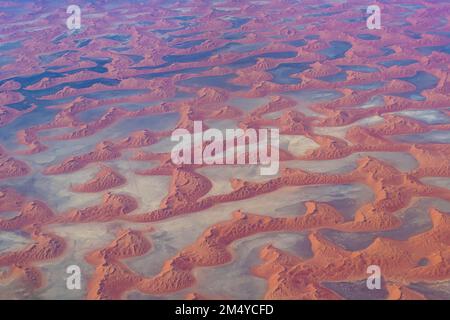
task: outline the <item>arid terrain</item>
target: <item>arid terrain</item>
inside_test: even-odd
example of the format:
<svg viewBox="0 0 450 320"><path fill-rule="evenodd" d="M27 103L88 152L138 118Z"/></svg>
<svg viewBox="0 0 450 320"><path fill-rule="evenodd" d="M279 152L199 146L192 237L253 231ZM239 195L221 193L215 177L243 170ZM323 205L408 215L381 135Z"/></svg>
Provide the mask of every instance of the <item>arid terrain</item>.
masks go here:
<svg viewBox="0 0 450 320"><path fill-rule="evenodd" d="M403 0L375 1L381 10L381 29L369 29L366 24L368 0L248 1L81 1L81 29L69 30L66 25L68 1L1 1L0 21L0 299L450 299L450 1ZM278 128L280 136L280 171L274 176L261 176L258 165L173 164L171 133L179 127L192 131L194 121L203 121L205 128ZM67 266L78 265L81 271L81 289L67 289ZM382 288L370 290L366 285L368 266L380 266Z"/></svg>

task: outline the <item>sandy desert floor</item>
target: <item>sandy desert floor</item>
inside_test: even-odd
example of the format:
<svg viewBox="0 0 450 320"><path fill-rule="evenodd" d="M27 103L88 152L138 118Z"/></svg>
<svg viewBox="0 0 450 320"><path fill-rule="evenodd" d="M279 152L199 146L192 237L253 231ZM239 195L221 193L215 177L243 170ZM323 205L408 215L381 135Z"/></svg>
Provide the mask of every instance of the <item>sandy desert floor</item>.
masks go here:
<svg viewBox="0 0 450 320"><path fill-rule="evenodd" d="M366 1L325 0L285 1L161 1L159 5L125 1L81 1L81 30L67 30L66 1L3 1L0 17L0 299L450 299L450 4L446 1L402 0L380 1L382 28L371 30L366 27ZM278 128L280 133L280 171L275 176L261 176L258 165L175 165L171 160L171 133L178 128L192 130L194 121L203 121L209 128ZM367 269L371 264L381 267L382 287L376 291L366 288ZM81 290L66 289L67 266L81 267Z"/></svg>

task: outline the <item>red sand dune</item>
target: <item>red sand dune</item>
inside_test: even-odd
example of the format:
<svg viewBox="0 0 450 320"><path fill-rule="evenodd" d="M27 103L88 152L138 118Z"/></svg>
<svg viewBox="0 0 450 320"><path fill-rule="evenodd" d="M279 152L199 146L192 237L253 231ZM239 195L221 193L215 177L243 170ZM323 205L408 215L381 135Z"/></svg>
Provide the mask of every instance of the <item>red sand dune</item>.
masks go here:
<svg viewBox="0 0 450 320"><path fill-rule="evenodd" d="M4 179L26 175L29 173L30 169L26 163L9 156L4 152L0 145L0 179Z"/></svg>
<svg viewBox="0 0 450 320"><path fill-rule="evenodd" d="M44 233L37 229L30 230L30 235L34 243L29 245L22 250L6 252L0 254L0 266L4 267L6 266L11 268L10 273L5 276L8 278L22 278L27 284L36 289L40 288L43 284L44 280L40 271L38 268L33 266L34 263L38 263L42 261L49 261L62 255L66 248L65 240L55 235L48 233Z"/></svg>
<svg viewBox="0 0 450 320"><path fill-rule="evenodd" d="M72 190L78 192L99 192L122 185L127 181L124 177L117 173L111 168L106 166L102 166L100 171L96 175L93 179L82 184L72 186Z"/></svg>
<svg viewBox="0 0 450 320"><path fill-rule="evenodd" d="M102 222L109 221L125 215L129 213L137 208L137 203L135 199L130 196L121 194L114 194L109 192L104 195L102 204L82 209L75 209L62 216L56 218L55 222L61 223L74 222L81 222L81 223L97 221Z"/></svg>
<svg viewBox="0 0 450 320"><path fill-rule="evenodd" d="M359 251L349 252L330 242L316 233L312 233L309 238L312 244L312 250L314 255L311 259L305 260L292 256L271 246L264 248L261 252L261 257L265 263L254 269L255 274L268 280L269 287L264 298L275 299L306 299L310 298L319 299L337 298L334 293L320 285L320 281L347 281L363 279L367 277L366 271L367 265L383 265L383 277L399 284L410 281L427 281L445 279L449 270L448 264L445 257L449 254L449 240L448 233L450 226L450 219L447 214L433 209L429 212L433 223L433 228L429 231L412 237L405 241L398 241L385 238L378 238L367 248ZM430 262L425 266L419 266L418 261L426 256ZM409 294L414 298L420 295L409 289ZM403 297L397 293L397 298Z"/></svg>

